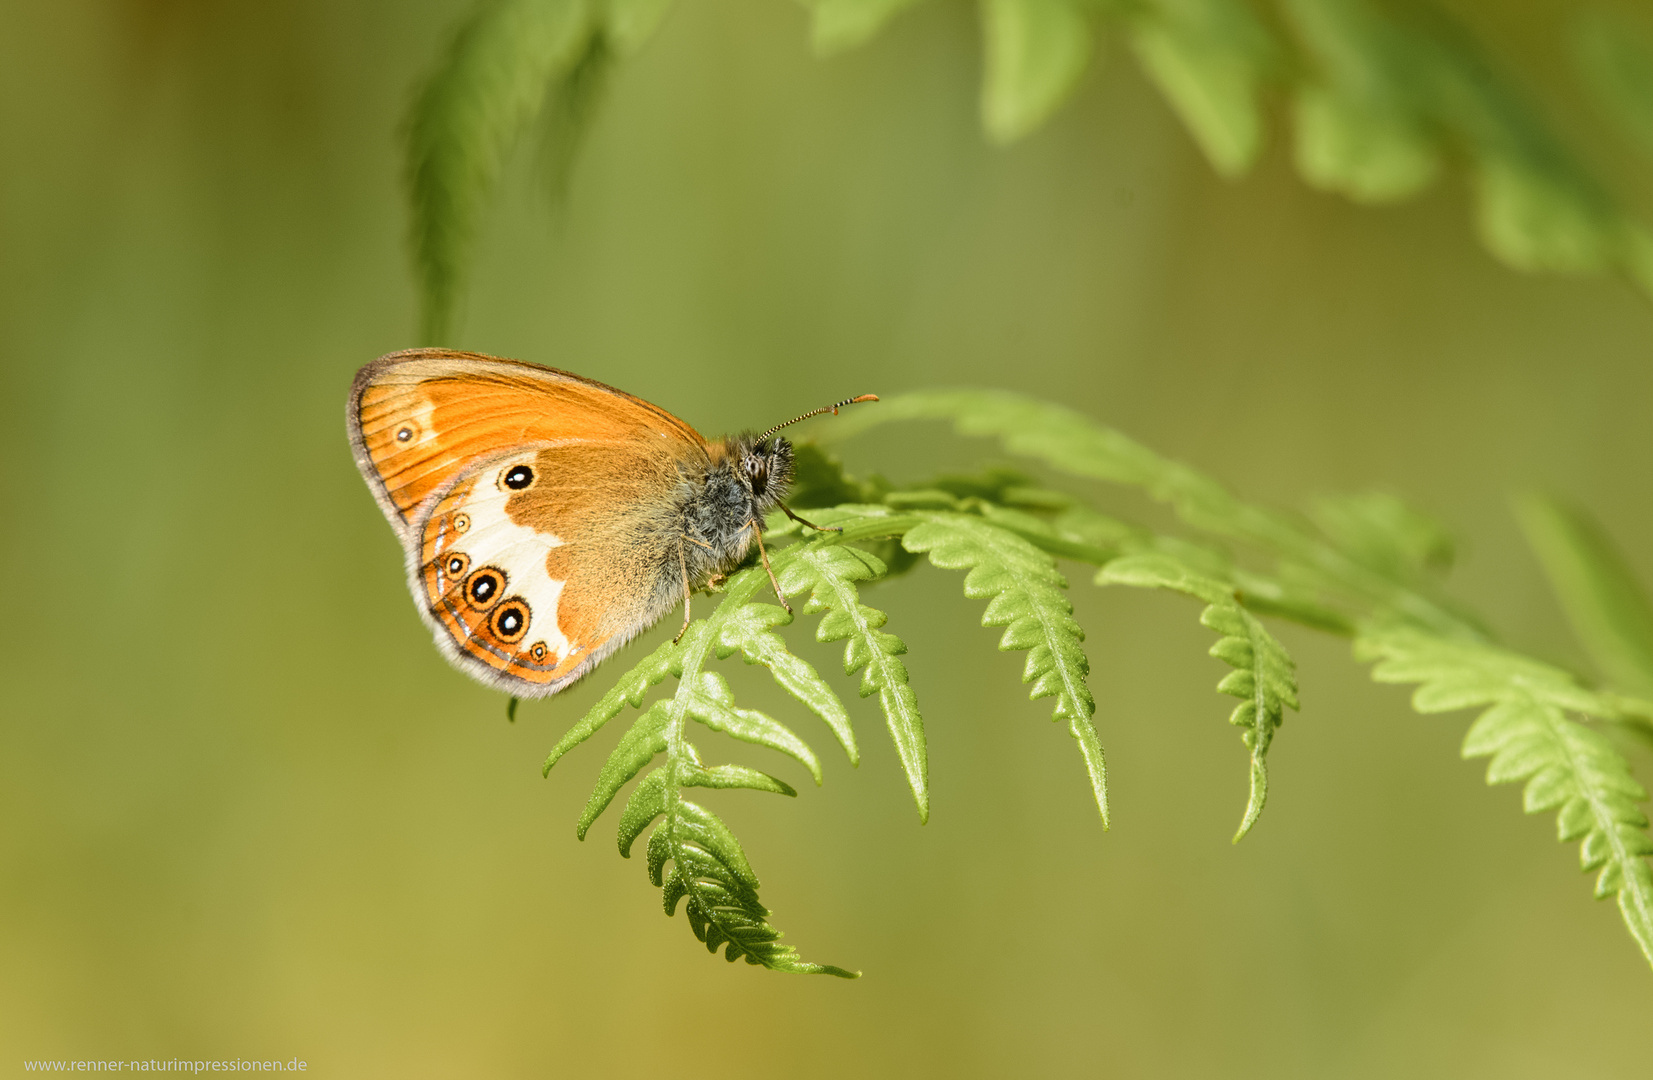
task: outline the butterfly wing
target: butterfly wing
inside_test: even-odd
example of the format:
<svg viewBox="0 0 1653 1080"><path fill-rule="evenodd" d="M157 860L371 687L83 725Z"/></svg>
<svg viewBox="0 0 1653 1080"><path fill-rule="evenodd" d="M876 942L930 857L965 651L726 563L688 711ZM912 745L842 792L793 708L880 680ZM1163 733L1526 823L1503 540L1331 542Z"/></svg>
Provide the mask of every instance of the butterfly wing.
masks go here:
<svg viewBox="0 0 1653 1080"><path fill-rule="evenodd" d="M563 371L473 354L416 349L382 358L362 370L352 390L348 422L358 465L404 545L411 589L443 652L465 671L516 696L544 696L567 686L682 598L677 516L691 475L705 467L705 442L690 426L642 400Z"/></svg>
<svg viewBox="0 0 1653 1080"><path fill-rule="evenodd" d="M478 354L419 348L390 354L363 367L352 386L347 420L356 461L394 528L405 534L419 505L468 465L516 446L573 440L620 445L636 442L681 445L686 452L704 448L705 442L695 430L662 409L604 384L551 368Z"/></svg>

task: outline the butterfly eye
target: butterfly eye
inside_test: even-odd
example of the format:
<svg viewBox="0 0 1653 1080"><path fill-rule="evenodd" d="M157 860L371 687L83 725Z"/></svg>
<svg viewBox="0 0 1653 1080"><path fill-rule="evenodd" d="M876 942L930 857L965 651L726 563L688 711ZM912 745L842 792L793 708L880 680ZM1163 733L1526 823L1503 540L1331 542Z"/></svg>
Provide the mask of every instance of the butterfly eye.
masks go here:
<svg viewBox="0 0 1653 1080"><path fill-rule="evenodd" d="M767 464L760 458L749 459L747 466L747 470L750 486L755 494L762 494L767 487Z"/></svg>
<svg viewBox="0 0 1653 1080"><path fill-rule="evenodd" d="M534 472L528 465L515 465L504 474L503 482L506 487L515 490L522 490L530 486L534 479Z"/></svg>
<svg viewBox="0 0 1653 1080"><path fill-rule="evenodd" d="M491 627L496 637L507 643L514 642L526 634L530 619L527 605L519 599L513 599L503 604L495 611L490 620Z"/></svg>
<svg viewBox="0 0 1653 1080"><path fill-rule="evenodd" d="M492 567L484 567L472 574L466 585L465 594L473 606L480 609L485 609L495 602L505 587L505 579L502 572Z"/></svg>
<svg viewBox="0 0 1653 1080"><path fill-rule="evenodd" d="M405 443L411 440L413 436L413 431L411 427L404 426L397 431L395 436L397 441Z"/></svg>

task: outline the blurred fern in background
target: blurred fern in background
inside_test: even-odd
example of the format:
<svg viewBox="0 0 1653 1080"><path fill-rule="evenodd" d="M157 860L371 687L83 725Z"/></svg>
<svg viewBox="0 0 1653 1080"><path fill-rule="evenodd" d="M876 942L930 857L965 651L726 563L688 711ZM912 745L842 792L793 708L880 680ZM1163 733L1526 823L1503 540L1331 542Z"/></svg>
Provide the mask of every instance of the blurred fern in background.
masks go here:
<svg viewBox="0 0 1653 1080"><path fill-rule="evenodd" d="M994 143L1011 143L1038 129L1063 102L1113 38L1126 44L1220 175L1237 178L1253 166L1264 148L1273 99L1286 105L1297 170L1308 184L1367 204L1405 199L1455 169L1473 192L1476 230L1492 254L1518 270L1620 273L1653 294L1653 230L1633 217L1550 128L1520 86L1464 27L1430 4L1351 0L1277 0L1254 7L1246 0L981 0L983 129ZM448 339L479 214L511 148L538 122L543 126L553 186L562 183L602 91L605 72L642 46L667 12L670 0L483 0L459 27L416 100L407 131L407 170L413 206L413 243L423 288L426 342ZM1588 11L1578 19L1573 52L1582 78L1631 140L1653 151L1653 36L1626 20ZM808 0L814 48L825 56L864 43L915 0Z"/></svg>

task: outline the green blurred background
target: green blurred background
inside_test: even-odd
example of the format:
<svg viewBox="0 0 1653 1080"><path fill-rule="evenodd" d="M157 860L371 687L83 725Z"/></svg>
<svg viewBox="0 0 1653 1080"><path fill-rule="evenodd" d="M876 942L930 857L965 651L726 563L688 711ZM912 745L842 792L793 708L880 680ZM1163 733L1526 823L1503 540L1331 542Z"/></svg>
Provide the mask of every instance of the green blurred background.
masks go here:
<svg viewBox="0 0 1653 1080"><path fill-rule="evenodd" d="M1076 585L1113 780L1115 829L1102 835L1070 739L1025 692L955 577L923 569L877 593L903 637L930 734L933 819L920 828L875 707L861 703L862 767L826 755L827 785L790 802L731 792L713 800L747 845L779 924L810 958L865 970L860 982L779 976L709 958L600 825L582 845L571 828L614 732L540 779L542 754L604 687L603 675L506 723L502 701L442 663L407 599L397 545L350 461L342 414L351 373L374 355L417 343L396 130L464 0L65 0L0 5L0 361L5 379L0 553L24 589L0 635L0 1071L29 1058L301 1057L320 1076L857 1075L1207 1077L1648 1076L1653 979L1610 905L1594 904L1573 852L1456 752L1467 717L1415 717L1401 688L1373 686L1342 643L1284 629L1300 663L1304 707L1276 740L1269 812L1243 845L1228 844L1245 799L1245 759L1191 602ZM1523 648L1582 664L1508 511L1511 491L1550 487L1591 506L1651 579L1653 305L1614 280L1518 276L1476 247L1459 183L1397 209L1365 210L1303 188L1278 142L1248 180L1220 182L1129 58L1115 49L1049 126L1007 151L986 146L977 121L978 37L969 5L934 2L904 15L871 46L827 62L809 55L804 11L772 0L683 4L613 83L559 213L549 209L530 148L516 157L488 215L457 346L561 365L657 401L708 433L769 423L844 394L959 383L1016 387L1070 403L1266 502L1374 486L1408 494L1465 538L1459 592ZM1554 43L1564 0L1456 5L1647 214L1646 176L1599 146ZM911 478L985 453L932 427L882 431L846 449L852 467ZM752 703L789 710L760 676L723 667ZM798 649L835 677L838 652L797 636Z"/></svg>

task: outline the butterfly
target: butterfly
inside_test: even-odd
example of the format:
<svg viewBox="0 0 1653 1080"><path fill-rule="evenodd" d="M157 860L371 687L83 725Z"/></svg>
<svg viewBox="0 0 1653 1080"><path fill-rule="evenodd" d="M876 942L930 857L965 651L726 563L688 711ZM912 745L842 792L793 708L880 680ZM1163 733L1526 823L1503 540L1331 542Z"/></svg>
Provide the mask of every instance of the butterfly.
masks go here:
<svg viewBox="0 0 1653 1080"><path fill-rule="evenodd" d="M784 505L794 471L792 445L774 434L789 424L876 397L867 394L818 409L759 434L745 433L708 441L682 420L639 398L575 374L514 360L438 349L415 349L386 355L360 369L350 390L347 421L355 462L404 547L407 578L417 606L443 654L463 671L515 697L546 697L570 685L682 601L687 630L692 592L717 581L743 562L755 543L768 570L762 535L766 514L776 508L814 529Z"/></svg>

